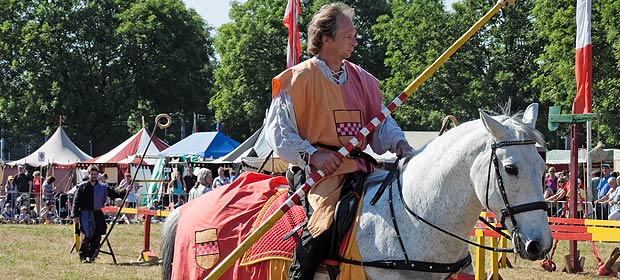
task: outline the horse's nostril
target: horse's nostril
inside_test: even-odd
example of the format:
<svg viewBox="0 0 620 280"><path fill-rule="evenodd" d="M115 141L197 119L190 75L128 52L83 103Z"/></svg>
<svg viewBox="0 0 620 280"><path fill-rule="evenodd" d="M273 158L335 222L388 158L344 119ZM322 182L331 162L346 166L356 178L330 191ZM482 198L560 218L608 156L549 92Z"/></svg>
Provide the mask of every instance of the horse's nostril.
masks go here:
<svg viewBox="0 0 620 280"><path fill-rule="evenodd" d="M538 257L538 256L542 251L542 249L539 242L537 241L531 240L526 243L526 247L525 249L528 255L529 256L534 257Z"/></svg>

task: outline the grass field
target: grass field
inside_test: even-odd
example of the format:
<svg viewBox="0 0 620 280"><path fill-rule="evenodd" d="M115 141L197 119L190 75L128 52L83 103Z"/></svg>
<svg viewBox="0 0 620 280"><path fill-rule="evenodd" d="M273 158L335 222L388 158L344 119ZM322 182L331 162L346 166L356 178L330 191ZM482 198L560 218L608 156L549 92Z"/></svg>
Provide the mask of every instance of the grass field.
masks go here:
<svg viewBox="0 0 620 280"><path fill-rule="evenodd" d="M161 277L160 266L138 266L114 265L111 257L102 253L94 264L81 264L76 253L69 253L72 242L72 225L12 225L0 224L0 279L15 280L66 279L139 279L155 280ZM543 271L538 262L532 262L519 259L515 260L513 256L509 255L510 260L516 268L510 269L500 269L500 275L505 279L523 280L528 279L606 279L606 277L595 276L597 268L590 244L586 242L579 242L579 248L586 259L585 266L586 272L581 274L569 274L557 272L551 273ZM119 263L127 263L138 260L143 244L142 225L136 224L122 224L116 226L110 238L111 244ZM151 235L151 250L160 256L161 224L153 224ZM567 253L567 242L560 242L554 258L559 270L563 267L562 257ZM597 247L604 260L617 244L597 243Z"/></svg>

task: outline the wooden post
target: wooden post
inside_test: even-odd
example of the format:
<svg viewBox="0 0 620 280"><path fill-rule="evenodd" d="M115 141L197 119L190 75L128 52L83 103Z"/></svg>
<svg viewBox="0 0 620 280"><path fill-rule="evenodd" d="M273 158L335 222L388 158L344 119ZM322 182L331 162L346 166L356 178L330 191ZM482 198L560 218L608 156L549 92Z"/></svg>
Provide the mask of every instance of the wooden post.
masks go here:
<svg viewBox="0 0 620 280"><path fill-rule="evenodd" d="M474 250L476 250L476 254L475 275L475 280L484 280L485 278L485 264L486 266L485 257L486 252L483 248L478 247ZM483 231L479 229L475 230L476 235L477 243L481 245L485 245L485 238L483 234Z"/></svg>
<svg viewBox="0 0 620 280"><path fill-rule="evenodd" d="M571 175L569 179L571 184L570 185L569 210L569 218L577 218L578 186L578 159L579 123L573 123L571 127L571 162L570 169ZM579 253L577 249L577 241L572 239L569 243L569 253L570 259L568 271L572 273L582 272L583 270L579 262Z"/></svg>

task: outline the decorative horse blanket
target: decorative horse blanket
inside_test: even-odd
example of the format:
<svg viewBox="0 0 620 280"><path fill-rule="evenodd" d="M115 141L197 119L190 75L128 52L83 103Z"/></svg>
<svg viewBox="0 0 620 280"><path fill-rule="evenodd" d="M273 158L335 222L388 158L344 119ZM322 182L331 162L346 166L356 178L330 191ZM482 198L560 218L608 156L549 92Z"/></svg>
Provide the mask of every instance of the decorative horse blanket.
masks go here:
<svg viewBox="0 0 620 280"><path fill-rule="evenodd" d="M245 172L231 184L217 188L193 200L179 208L180 214L176 235L172 279L204 279L219 262L228 255L244 240L252 233L254 229L280 206L286 199L287 180L283 177L273 177L257 173ZM296 242L295 237L282 242L282 237L306 218L302 207L296 206L285 214L244 256L235 266L227 271L220 279L274 279L286 277Z"/></svg>

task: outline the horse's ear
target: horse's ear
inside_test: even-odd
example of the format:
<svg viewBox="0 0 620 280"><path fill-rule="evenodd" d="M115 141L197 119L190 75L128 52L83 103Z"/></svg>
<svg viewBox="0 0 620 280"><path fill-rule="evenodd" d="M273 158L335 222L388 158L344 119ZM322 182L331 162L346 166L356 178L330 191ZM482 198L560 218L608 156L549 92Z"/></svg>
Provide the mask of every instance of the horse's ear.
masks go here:
<svg viewBox="0 0 620 280"><path fill-rule="evenodd" d="M528 125L531 128L535 128L535 124L537 119L539 103L533 103L528 106L523 115L522 120L523 123Z"/></svg>
<svg viewBox="0 0 620 280"><path fill-rule="evenodd" d="M499 141L500 140L508 133L508 129L499 122L484 112L483 110L479 109L480 117L488 132L492 134L495 139Z"/></svg>

